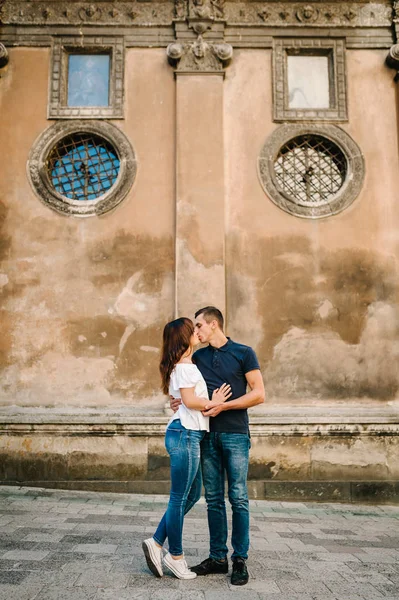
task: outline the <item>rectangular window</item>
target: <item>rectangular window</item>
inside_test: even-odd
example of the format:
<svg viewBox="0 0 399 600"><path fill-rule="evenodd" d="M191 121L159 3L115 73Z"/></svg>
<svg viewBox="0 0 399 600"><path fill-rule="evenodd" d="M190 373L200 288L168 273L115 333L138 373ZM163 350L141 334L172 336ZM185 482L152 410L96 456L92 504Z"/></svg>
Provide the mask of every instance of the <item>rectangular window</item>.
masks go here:
<svg viewBox="0 0 399 600"><path fill-rule="evenodd" d="M83 40L80 36L71 36L59 37L55 36L53 42L50 76L48 119L74 119L78 118L109 119L118 119L123 118L124 65L124 42L122 36L102 37L85 36Z"/></svg>
<svg viewBox="0 0 399 600"><path fill-rule="evenodd" d="M110 61L110 54L75 54L71 53L68 58L68 92L67 105L70 107L82 107L109 106Z"/></svg>
<svg viewBox="0 0 399 600"><path fill-rule="evenodd" d="M273 73L274 121L322 120L327 121L347 121L345 49L344 40L336 39L280 38L273 41Z"/></svg>

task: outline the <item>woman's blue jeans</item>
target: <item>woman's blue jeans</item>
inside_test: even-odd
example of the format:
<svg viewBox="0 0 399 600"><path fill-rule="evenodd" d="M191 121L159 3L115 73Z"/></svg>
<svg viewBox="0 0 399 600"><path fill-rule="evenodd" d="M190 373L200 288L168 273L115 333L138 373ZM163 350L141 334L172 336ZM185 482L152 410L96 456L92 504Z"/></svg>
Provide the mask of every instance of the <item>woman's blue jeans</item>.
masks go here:
<svg viewBox="0 0 399 600"><path fill-rule="evenodd" d="M247 560L249 545L249 505L247 487L247 478L249 459L250 440L249 435L238 433L226 433L212 432L206 434L201 445L202 472L205 490L210 538L210 557L217 559L224 559L228 553L227 540L228 533L226 509L224 494L225 486L225 474L227 475L228 489L228 496L232 509L232 535L231 539L233 550L232 558L240 557Z"/></svg>
<svg viewBox="0 0 399 600"><path fill-rule="evenodd" d="M158 544L163 545L168 537L169 552L174 556L183 555L182 539L184 515L190 510L199 499L201 495L202 480L200 462L200 444L206 432L191 430L184 428L179 419L171 422L166 431L165 440L165 445L170 457L171 481L171 491L167 509L159 524L153 537Z"/></svg>

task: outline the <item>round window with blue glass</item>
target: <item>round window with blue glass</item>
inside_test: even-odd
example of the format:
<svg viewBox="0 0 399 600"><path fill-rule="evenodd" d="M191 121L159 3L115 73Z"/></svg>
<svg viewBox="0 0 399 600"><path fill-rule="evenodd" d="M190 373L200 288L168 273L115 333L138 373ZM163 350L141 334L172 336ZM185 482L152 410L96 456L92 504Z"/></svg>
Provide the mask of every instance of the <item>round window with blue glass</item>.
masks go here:
<svg viewBox="0 0 399 600"><path fill-rule="evenodd" d="M109 211L122 201L127 194L133 183L136 171L136 163L134 153L129 141L119 129L109 123L103 122L94 122L70 121L66 123L60 122L46 130L34 145L29 160L29 171L31 182L40 199L52 208L64 214L83 216L99 215Z"/></svg>

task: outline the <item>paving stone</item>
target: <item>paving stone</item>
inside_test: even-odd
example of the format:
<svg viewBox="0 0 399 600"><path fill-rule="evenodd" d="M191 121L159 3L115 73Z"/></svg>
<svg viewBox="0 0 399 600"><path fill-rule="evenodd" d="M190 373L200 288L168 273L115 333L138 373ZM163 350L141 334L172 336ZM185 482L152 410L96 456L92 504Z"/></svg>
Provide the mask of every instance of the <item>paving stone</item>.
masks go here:
<svg viewBox="0 0 399 600"><path fill-rule="evenodd" d="M11 570L7 571L0 571L0 585L8 584L13 585L18 585L26 578L29 573L25 571L18 571Z"/></svg>
<svg viewBox="0 0 399 600"><path fill-rule="evenodd" d="M217 591L213 590L205 592L205 600L232 600L232 598L236 598L240 600L259 600L260 598L259 593L253 590L244 589L242 586L232 586L231 588L224 592Z"/></svg>
<svg viewBox="0 0 399 600"><path fill-rule="evenodd" d="M58 586L49 586L44 588L36 597L35 595L35 600L89 600L93 599L97 592L97 588L79 588L65 589Z"/></svg>
<svg viewBox="0 0 399 600"><path fill-rule="evenodd" d="M151 600L154 598L154 594L145 589L141 590L135 589L133 598L131 589L118 589L110 588L102 589L98 589L95 600L134 600Z"/></svg>
<svg viewBox="0 0 399 600"><path fill-rule="evenodd" d="M94 543L92 544L78 544L72 548L74 552L87 553L94 554L92 553L101 554L112 554L117 550L117 545L111 544L106 544Z"/></svg>
<svg viewBox="0 0 399 600"><path fill-rule="evenodd" d="M40 561L44 559L49 553L48 551L32 550L11 550L2 555L1 558L3 560L26 561Z"/></svg>
<svg viewBox="0 0 399 600"><path fill-rule="evenodd" d="M129 580L129 575L115 572L99 572L99 569L93 569L89 568L82 574L79 577L75 583L75 586L92 587L110 588L118 589L127 587Z"/></svg>
<svg viewBox="0 0 399 600"><path fill-rule="evenodd" d="M31 600L35 597L35 600L42 587L41 585L33 586L26 587L24 588L23 584L19 585L0 585L0 600Z"/></svg>

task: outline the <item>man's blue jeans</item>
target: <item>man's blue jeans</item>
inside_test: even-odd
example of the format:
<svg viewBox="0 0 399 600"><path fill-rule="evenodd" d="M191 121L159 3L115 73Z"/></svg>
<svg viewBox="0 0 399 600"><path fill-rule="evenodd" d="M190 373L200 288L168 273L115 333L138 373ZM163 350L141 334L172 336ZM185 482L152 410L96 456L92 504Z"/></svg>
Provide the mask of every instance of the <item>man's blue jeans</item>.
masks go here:
<svg viewBox="0 0 399 600"><path fill-rule="evenodd" d="M237 433L222 433L212 432L206 434L201 444L201 452L202 472L205 490L210 538L210 557L216 559L224 559L228 554L227 541L228 530L224 492L226 471L228 484L228 496L232 509L232 535L231 539L233 550L232 558L240 557L244 559L248 559L249 539L249 507L247 487L247 479L250 442L249 435Z"/></svg>
<svg viewBox="0 0 399 600"><path fill-rule="evenodd" d="M167 509L153 537L158 544L163 545L167 537L168 539L169 551L174 557L183 554L182 539L184 515L191 509L201 496L202 483L200 461L200 444L206 432L191 430L184 428L179 419L171 422L166 431L165 438L165 445L170 457L171 481L171 491Z"/></svg>

